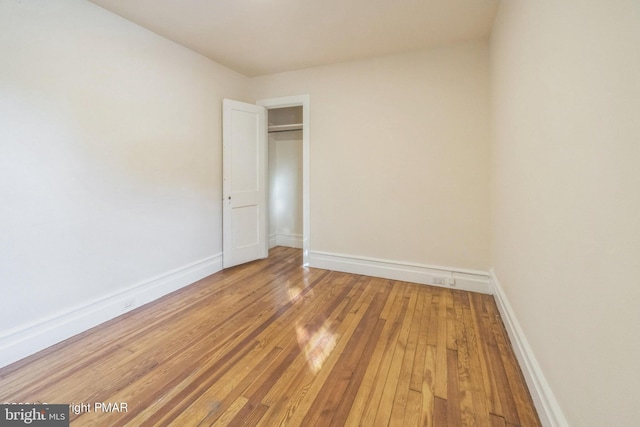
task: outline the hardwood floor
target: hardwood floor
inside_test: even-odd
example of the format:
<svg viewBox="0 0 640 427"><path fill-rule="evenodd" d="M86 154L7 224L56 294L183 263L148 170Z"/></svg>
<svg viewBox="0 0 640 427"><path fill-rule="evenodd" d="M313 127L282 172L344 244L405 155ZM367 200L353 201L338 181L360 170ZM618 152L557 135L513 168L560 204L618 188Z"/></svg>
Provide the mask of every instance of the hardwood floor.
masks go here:
<svg viewBox="0 0 640 427"><path fill-rule="evenodd" d="M24 360L0 370L0 402L33 402L89 404L89 408L73 406L80 414L71 413L71 426L169 425L182 426L228 425L361 426L536 426L540 424L492 296L316 269L301 268L301 250L280 247L272 249L270 258L223 271ZM94 403L126 403L126 410L108 412L96 411Z"/></svg>

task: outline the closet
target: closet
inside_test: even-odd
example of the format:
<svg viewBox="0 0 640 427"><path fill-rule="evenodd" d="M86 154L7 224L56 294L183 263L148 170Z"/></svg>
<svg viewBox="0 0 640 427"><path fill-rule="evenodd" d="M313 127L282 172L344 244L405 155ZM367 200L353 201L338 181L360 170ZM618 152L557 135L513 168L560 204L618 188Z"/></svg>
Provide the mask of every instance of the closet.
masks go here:
<svg viewBox="0 0 640 427"><path fill-rule="evenodd" d="M269 247L284 246L302 248L303 244L303 172L302 168L303 150L303 135L302 131L303 113L303 106L276 108L267 110L268 132L268 176L269 182L268 203Z"/></svg>

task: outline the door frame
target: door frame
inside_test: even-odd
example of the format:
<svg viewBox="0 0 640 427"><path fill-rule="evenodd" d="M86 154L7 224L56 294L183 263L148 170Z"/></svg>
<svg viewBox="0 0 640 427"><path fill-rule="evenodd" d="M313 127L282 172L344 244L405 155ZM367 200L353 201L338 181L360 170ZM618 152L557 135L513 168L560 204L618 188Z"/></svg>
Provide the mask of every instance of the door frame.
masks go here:
<svg viewBox="0 0 640 427"><path fill-rule="evenodd" d="M303 266L308 266L309 262L310 238L310 172L309 168L310 160L310 105L309 94L299 95L283 97L265 99L257 101L256 104L264 107L268 110L272 109L290 107L303 106L303 127L302 131L303 137L303 157L302 161L303 189ZM267 243L269 230L266 226L265 235Z"/></svg>

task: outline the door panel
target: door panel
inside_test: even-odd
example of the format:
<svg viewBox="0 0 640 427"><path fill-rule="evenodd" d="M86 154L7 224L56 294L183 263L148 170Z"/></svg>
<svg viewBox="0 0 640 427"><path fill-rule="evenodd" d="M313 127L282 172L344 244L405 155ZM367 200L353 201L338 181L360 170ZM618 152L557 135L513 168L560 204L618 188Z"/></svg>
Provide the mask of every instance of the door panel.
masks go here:
<svg viewBox="0 0 640 427"><path fill-rule="evenodd" d="M259 217L259 214L257 206L250 206L235 207L232 211L233 216L232 221L237 224L243 224L245 227L235 227L233 230L233 238L236 249L243 249L259 243L259 238L258 234L259 230L259 223L255 219Z"/></svg>
<svg viewBox="0 0 640 427"><path fill-rule="evenodd" d="M234 142L231 145L232 155L231 178L235 192L242 192L259 191L260 184L258 180L258 168L259 138L256 138L258 125L255 113L248 113L237 108L232 110L232 125L231 134Z"/></svg>
<svg viewBox="0 0 640 427"><path fill-rule="evenodd" d="M223 106L223 267L226 268L267 256L266 225L266 111L264 107L223 99Z"/></svg>

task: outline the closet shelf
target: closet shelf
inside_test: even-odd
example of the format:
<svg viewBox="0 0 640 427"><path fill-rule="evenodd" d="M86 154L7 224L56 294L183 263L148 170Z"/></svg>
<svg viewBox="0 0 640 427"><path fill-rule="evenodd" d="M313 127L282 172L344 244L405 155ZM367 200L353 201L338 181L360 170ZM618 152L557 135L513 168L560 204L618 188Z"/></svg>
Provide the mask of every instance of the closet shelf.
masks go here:
<svg viewBox="0 0 640 427"><path fill-rule="evenodd" d="M268 126L268 132L280 132L289 131L302 130L303 126L301 122L297 124L273 125Z"/></svg>

